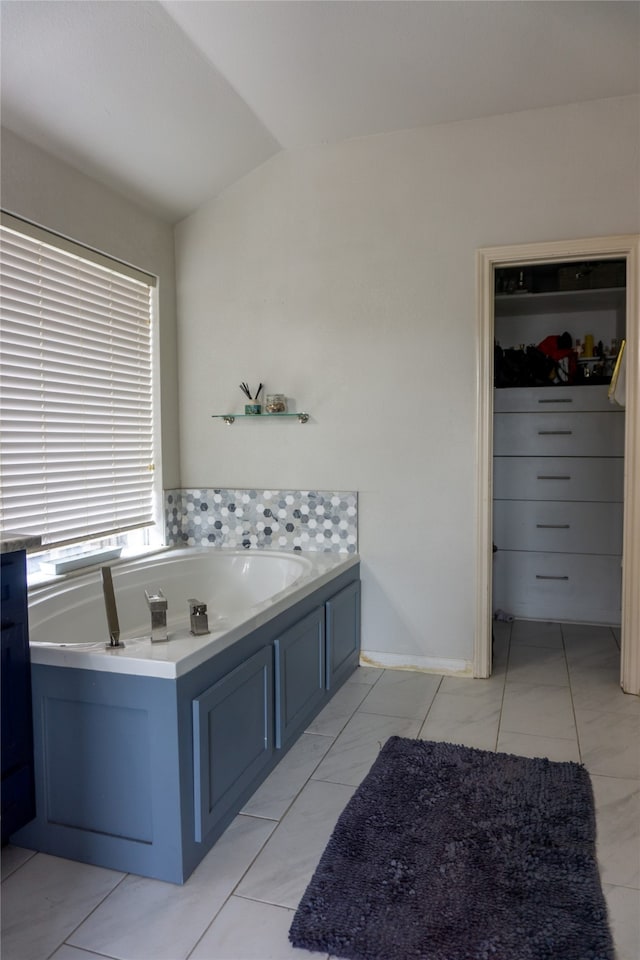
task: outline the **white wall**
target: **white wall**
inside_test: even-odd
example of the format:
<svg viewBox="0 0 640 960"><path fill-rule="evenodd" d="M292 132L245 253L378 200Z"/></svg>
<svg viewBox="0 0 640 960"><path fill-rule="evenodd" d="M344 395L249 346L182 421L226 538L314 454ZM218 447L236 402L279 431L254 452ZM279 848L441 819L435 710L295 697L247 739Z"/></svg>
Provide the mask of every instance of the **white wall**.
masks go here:
<svg viewBox="0 0 640 960"><path fill-rule="evenodd" d="M2 130L1 196L3 209L113 256L158 276L158 303L160 327L162 446L163 483L165 487L180 486L178 442L175 276L173 230L170 225L149 214L99 183L49 155L7 130Z"/></svg>
<svg viewBox="0 0 640 960"><path fill-rule="evenodd" d="M348 489L360 491L360 550L363 566L363 648L427 666L435 658L468 661L472 656L474 617L476 382L474 252L482 246L637 232L640 227L639 198L638 98L629 97L414 130L276 156L179 225L176 233L180 343L179 383L182 485ZM209 416L242 408L241 379L286 394L312 415L311 423L238 421L230 428Z"/></svg>

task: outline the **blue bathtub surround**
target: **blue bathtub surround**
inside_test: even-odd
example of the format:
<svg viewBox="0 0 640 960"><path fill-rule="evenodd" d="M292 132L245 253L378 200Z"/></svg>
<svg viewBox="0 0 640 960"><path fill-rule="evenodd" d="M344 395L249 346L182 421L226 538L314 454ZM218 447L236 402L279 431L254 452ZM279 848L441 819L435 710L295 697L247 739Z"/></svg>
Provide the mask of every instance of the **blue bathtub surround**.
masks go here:
<svg viewBox="0 0 640 960"><path fill-rule="evenodd" d="M360 577L358 556L316 554L308 563L318 574L293 585L282 600L266 600L226 632L157 644L131 642L118 650L107 650L103 643L62 648L34 647L32 664L36 817L10 838L19 846L120 871L178 883L184 882L259 786L358 665L360 646Z"/></svg>
<svg viewBox="0 0 640 960"><path fill-rule="evenodd" d="M210 488L165 490L165 522L167 543L172 546L183 544L191 546L210 545L223 548L271 548L283 550L312 551L355 554L357 550L357 493L352 491L268 490Z"/></svg>

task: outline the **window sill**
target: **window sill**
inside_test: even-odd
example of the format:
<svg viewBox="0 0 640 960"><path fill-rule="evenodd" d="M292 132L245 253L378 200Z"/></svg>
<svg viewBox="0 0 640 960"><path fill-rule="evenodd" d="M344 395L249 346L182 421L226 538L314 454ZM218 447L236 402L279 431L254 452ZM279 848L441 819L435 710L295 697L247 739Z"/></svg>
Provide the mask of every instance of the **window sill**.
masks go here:
<svg viewBox="0 0 640 960"><path fill-rule="evenodd" d="M28 573L28 588L34 588L54 583L63 583L68 580L96 571L107 564L98 558L108 551L100 551L97 555L98 559L92 562L93 558L87 557L87 563L78 568L59 574L43 571ZM108 566L115 567L129 561L167 551L172 548L168 546L148 546L136 548L124 548L119 559L114 559L108 562Z"/></svg>

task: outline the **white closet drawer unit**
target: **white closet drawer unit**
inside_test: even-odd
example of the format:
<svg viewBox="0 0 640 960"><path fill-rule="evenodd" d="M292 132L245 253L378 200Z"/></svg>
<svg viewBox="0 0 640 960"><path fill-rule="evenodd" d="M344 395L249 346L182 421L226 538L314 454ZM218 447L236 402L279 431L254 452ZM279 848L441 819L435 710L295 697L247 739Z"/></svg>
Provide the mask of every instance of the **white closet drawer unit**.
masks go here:
<svg viewBox="0 0 640 960"><path fill-rule="evenodd" d="M494 417L494 455L499 456L574 456L578 457L599 456L622 456L624 451L624 416L616 412L595 412L581 413L573 412L562 412L521 414L513 413L497 413Z"/></svg>
<svg viewBox="0 0 640 960"><path fill-rule="evenodd" d="M494 412L528 412L579 411L616 411L616 407L608 401L608 385L595 385L597 386L559 387L504 388L494 391Z"/></svg>
<svg viewBox="0 0 640 960"><path fill-rule="evenodd" d="M550 460L544 457L494 457L493 494L495 499L531 500L623 501L624 475L624 461L622 457L612 458L600 457L582 458L558 457Z"/></svg>
<svg viewBox="0 0 640 960"><path fill-rule="evenodd" d="M555 620L612 624L620 623L621 595L621 563L619 557L508 551L499 550L494 556L494 607L506 610L517 618Z"/></svg>
<svg viewBox="0 0 640 960"><path fill-rule="evenodd" d="M622 503L604 503L501 500L494 503L494 541L500 550L519 550L620 555L622 550Z"/></svg>

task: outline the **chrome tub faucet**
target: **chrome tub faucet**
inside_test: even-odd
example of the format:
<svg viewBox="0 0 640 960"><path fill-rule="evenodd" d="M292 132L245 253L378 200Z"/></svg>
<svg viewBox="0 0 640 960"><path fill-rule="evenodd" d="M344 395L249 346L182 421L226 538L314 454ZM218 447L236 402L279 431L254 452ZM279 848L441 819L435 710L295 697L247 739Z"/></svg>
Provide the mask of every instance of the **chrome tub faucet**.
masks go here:
<svg viewBox="0 0 640 960"><path fill-rule="evenodd" d="M145 590L146 599L151 615L151 643L168 641L167 620L167 609L168 605L167 600L161 590L156 589L152 591Z"/></svg>

